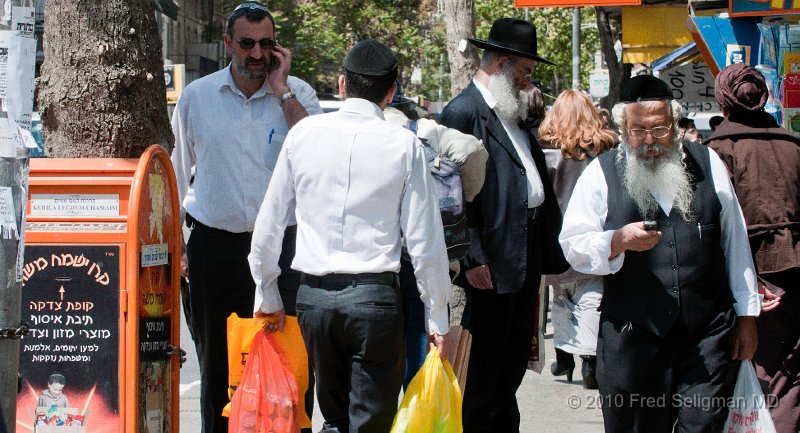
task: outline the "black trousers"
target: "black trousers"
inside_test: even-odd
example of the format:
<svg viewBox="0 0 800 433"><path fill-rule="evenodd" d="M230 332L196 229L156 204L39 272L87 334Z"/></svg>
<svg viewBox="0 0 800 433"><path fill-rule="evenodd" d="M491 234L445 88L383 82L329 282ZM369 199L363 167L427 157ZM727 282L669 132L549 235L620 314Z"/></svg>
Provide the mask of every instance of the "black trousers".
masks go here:
<svg viewBox="0 0 800 433"><path fill-rule="evenodd" d="M515 293L499 294L494 290L480 290L469 285L462 271L455 284L465 288L466 304L462 324L473 336L462 410L464 433L519 433L520 416L516 395L526 371L534 335L535 307L541 280L541 252L535 251L531 246L528 256L527 270L528 274L521 290ZM529 211L528 246L538 245L538 225L534 220L535 214Z"/></svg>
<svg viewBox="0 0 800 433"><path fill-rule="evenodd" d="M597 376L606 433L667 433L675 431L681 433L721 433L728 412L726 399L732 396L740 363L730 359L732 334L735 317L733 309L721 313L703 329L690 336L678 320L665 339L629 322L601 316L597 355Z"/></svg>
<svg viewBox="0 0 800 433"><path fill-rule="evenodd" d="M516 394L526 371L534 333L535 303L538 293L538 284L531 283L518 293L506 294L466 287L467 303L463 321L465 328L469 329L473 338L462 410L464 433L481 432L506 433L519 431L520 414L517 404Z"/></svg>
<svg viewBox="0 0 800 433"><path fill-rule="evenodd" d="M399 273L399 282L404 301L406 353L405 358L405 368L403 382L403 390L407 388L413 378L421 368L427 355L428 335L426 328L425 309L419 293L413 267L410 261L403 258L401 262L401 269Z"/></svg>
<svg viewBox="0 0 800 433"><path fill-rule="evenodd" d="M389 433L397 409L399 392L402 384L404 365L404 323L402 298L395 273L371 274L344 277L337 273L327 277L312 277L310 282L303 277L297 297L298 322L316 375L318 403L325 420L324 433Z"/></svg>
<svg viewBox="0 0 800 433"><path fill-rule="evenodd" d="M228 433L228 418L221 416L223 407L228 403L227 317L234 312L241 317L252 317L254 304L255 284L251 275L247 259L250 249L251 233L232 233L216 229L194 222L192 233L187 244L187 255L189 267L189 286L186 292L190 313L186 319L195 343L200 368L201 382L201 412L203 433ZM300 277L289 268L294 252L295 238L293 229L287 229L284 241L284 248L280 260L282 274L278 282L287 312L293 314L293 303ZM313 409L313 391L306 395L307 412L310 417ZM313 382L308 387L313 390Z"/></svg>

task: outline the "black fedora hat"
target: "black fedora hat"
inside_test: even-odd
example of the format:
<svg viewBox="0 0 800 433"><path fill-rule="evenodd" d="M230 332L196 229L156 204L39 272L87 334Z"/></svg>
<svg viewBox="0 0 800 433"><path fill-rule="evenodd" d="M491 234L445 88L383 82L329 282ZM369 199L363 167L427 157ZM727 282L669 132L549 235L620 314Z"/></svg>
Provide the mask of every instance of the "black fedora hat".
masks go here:
<svg viewBox="0 0 800 433"><path fill-rule="evenodd" d="M395 80L396 90L391 101L388 106L396 108L415 102L413 100L405 97L403 91L402 87L399 80Z"/></svg>
<svg viewBox="0 0 800 433"><path fill-rule="evenodd" d="M482 40L471 38L468 39L472 44L479 48L508 53L532 59L542 63L554 65L552 62L539 56L537 52L537 46L536 27L531 23L524 20L509 18L502 18L495 21L490 30L488 40Z"/></svg>

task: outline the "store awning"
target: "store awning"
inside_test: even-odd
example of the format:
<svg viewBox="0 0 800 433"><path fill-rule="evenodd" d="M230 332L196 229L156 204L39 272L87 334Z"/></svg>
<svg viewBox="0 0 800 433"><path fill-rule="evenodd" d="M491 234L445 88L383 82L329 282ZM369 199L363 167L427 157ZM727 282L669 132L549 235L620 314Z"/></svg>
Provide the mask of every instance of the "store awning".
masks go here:
<svg viewBox="0 0 800 433"><path fill-rule="evenodd" d="M173 20L177 20L179 10L179 6L175 2L174 0L154 0L156 7L156 9Z"/></svg>
<svg viewBox="0 0 800 433"><path fill-rule="evenodd" d="M652 73L655 73L664 69L669 69L673 67L682 65L700 58L700 53L695 42L690 42L673 51L670 53L655 60L651 64Z"/></svg>
<svg viewBox="0 0 800 433"><path fill-rule="evenodd" d="M688 17L688 11L686 5L654 6L622 7L622 31L623 63L650 63L692 41L692 37L686 29L686 21Z"/></svg>

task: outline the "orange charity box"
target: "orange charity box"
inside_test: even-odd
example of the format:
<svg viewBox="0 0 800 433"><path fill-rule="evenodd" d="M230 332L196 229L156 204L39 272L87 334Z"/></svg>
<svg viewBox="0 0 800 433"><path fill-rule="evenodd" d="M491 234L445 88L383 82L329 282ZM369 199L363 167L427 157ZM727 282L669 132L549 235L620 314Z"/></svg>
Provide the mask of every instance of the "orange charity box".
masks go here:
<svg viewBox="0 0 800 433"><path fill-rule="evenodd" d="M22 284L22 319L32 328L20 345L20 370L24 386L18 397L16 424L17 432L50 433L109 433L118 432L177 433L179 416L180 322L179 274L181 245L176 180L168 154L162 147L153 145L138 159L31 159Z"/></svg>

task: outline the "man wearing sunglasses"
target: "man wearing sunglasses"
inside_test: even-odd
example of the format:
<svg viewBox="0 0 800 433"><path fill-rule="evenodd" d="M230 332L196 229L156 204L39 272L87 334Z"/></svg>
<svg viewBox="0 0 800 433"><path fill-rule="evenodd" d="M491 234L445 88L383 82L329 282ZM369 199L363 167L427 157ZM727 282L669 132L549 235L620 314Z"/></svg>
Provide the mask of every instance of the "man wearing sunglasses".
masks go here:
<svg viewBox="0 0 800 433"><path fill-rule="evenodd" d="M665 81L651 76L637 76L627 82L612 113L623 134L619 149L602 154L585 169L577 183L565 213L560 239L566 258L577 271L605 276L597 354L597 375L606 432L722 432L740 361L751 359L756 348L755 316L761 311L745 223L725 166L715 152L697 143L681 141L677 126L682 110Z"/></svg>
<svg viewBox="0 0 800 433"><path fill-rule="evenodd" d="M226 317L235 312L241 317L250 317L253 310L255 287L247 261L255 219L263 199L286 134L302 118L322 112L314 90L304 81L289 75L293 53L277 43L274 17L260 2L249 1L240 4L229 17L224 42L232 60L227 68L190 83L183 92L172 119L176 143L172 158L175 167L181 206L181 215L192 230L181 264L181 273L189 279L188 303L190 307L189 324L195 337L201 372L201 409L203 433L223 433L228 431L227 420L220 414L228 401L228 375L226 341ZM286 231L281 262L282 274L278 282L289 315L294 315L293 300L299 285L299 275L288 267L294 254L295 228L293 220Z"/></svg>

